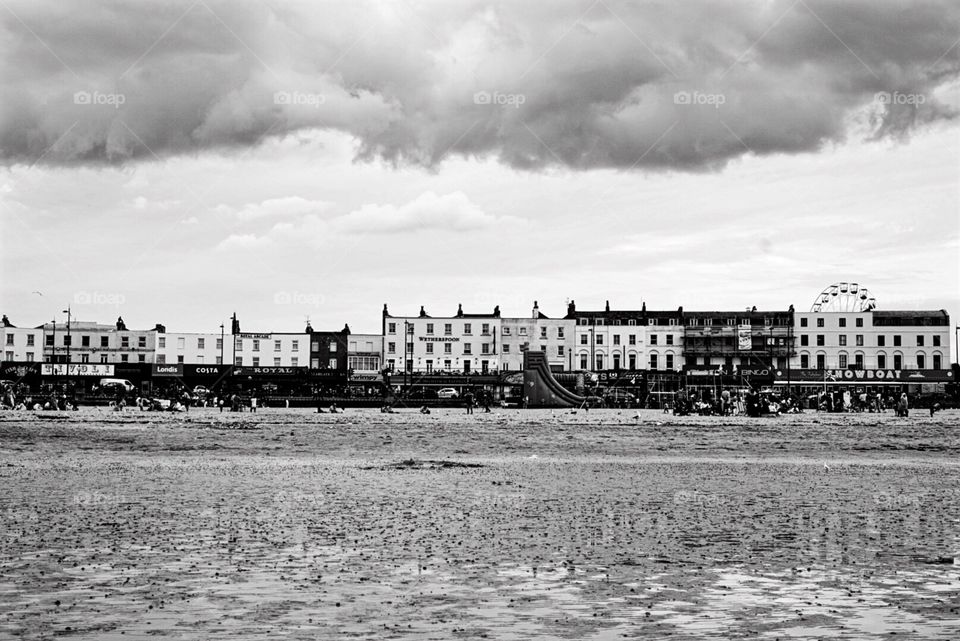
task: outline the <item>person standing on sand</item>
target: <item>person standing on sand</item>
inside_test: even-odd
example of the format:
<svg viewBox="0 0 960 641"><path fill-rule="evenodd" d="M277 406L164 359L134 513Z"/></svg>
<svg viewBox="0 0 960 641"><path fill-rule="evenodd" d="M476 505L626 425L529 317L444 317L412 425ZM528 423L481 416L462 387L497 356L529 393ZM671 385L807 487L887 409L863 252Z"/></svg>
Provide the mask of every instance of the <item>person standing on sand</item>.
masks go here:
<svg viewBox="0 0 960 641"><path fill-rule="evenodd" d="M250 406L252 414L257 412L257 401L258 403L256 396L252 396L250 400Z"/></svg>
<svg viewBox="0 0 960 641"><path fill-rule="evenodd" d="M469 389L464 396L464 401L466 409L466 414L473 414L474 398L473 392Z"/></svg>

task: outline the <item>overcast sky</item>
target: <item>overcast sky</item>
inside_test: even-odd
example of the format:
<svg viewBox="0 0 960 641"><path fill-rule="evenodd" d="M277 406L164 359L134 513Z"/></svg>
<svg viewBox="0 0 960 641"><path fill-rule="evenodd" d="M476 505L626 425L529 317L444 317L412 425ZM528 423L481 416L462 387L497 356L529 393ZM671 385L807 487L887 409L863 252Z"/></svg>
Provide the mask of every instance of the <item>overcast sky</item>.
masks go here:
<svg viewBox="0 0 960 641"><path fill-rule="evenodd" d="M130 328L165 324L169 331L214 331L236 310L246 331L300 331L308 315L315 329L379 330L383 302L396 314L453 314L461 301L465 310L527 315L535 298L547 315L562 316L569 298L582 309L603 307L670 309L808 308L821 289L837 281L856 281L868 287L882 308L943 308L960 313L960 3L883 1L646 2L546 0L519 2L111 2L4 0L0 4L0 307L16 325L40 325L71 304L76 318L112 322L121 314Z"/></svg>

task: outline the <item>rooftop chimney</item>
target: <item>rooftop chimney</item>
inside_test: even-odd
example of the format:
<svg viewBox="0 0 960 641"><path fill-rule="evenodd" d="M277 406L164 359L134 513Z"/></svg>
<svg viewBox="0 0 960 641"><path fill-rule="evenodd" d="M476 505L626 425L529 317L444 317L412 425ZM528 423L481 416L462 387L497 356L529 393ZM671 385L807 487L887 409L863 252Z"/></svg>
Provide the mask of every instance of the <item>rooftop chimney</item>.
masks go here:
<svg viewBox="0 0 960 641"><path fill-rule="evenodd" d="M532 313L532 318L537 319L539 316L539 310L538 303L535 299L533 306Z"/></svg>
<svg viewBox="0 0 960 641"><path fill-rule="evenodd" d="M458 317L462 317L463 315L462 304L458 304L457 318Z"/></svg>

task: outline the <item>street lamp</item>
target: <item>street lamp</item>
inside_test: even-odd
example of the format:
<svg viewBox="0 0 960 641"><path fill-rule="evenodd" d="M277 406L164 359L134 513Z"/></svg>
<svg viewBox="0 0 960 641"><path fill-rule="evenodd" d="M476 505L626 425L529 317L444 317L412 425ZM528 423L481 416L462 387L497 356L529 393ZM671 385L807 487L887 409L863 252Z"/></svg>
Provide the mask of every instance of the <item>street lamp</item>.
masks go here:
<svg viewBox="0 0 960 641"><path fill-rule="evenodd" d="M223 365L224 346L225 332L225 325L221 323L220 327L221 331L220 352L220 365Z"/></svg>
<svg viewBox="0 0 960 641"><path fill-rule="evenodd" d="M67 314L67 332L66 347L67 355L66 376L67 376L66 383L68 389L70 385L70 366L71 360L70 356L71 348L71 324L72 316L70 307L68 304L68 309L61 312Z"/></svg>

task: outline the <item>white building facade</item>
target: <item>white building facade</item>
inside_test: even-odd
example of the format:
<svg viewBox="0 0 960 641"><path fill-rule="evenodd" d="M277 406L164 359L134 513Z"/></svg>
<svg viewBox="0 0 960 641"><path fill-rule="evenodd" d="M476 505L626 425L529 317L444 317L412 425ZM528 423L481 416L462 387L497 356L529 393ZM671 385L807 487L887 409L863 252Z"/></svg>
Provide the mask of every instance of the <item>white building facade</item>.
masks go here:
<svg viewBox="0 0 960 641"><path fill-rule="evenodd" d="M225 361L229 362L232 354L228 352L230 335L223 336L219 333L176 333L166 332L157 334L156 341L156 364L178 364L221 365Z"/></svg>
<svg viewBox="0 0 960 641"><path fill-rule="evenodd" d="M526 318L501 318L501 342L500 369L508 371L521 371L523 367L524 353L528 350L541 351L545 353L550 367L553 371L571 371L574 367L574 358L573 349L575 342L574 334L575 322L571 319L552 319L541 313L537 302L535 300L531 316Z"/></svg>
<svg viewBox="0 0 960 641"><path fill-rule="evenodd" d="M495 308L492 314L465 314L460 306L456 315L448 317L434 317L427 314L422 306L418 316L391 316L385 304L382 317L383 366L397 372L436 373L492 373L500 370L501 321L499 308Z"/></svg>
<svg viewBox="0 0 960 641"><path fill-rule="evenodd" d="M949 317L945 310L931 311L882 311L874 309L860 312L811 312L795 314L796 354L791 364L794 369L807 370L948 370L950 366L950 349L951 329Z"/></svg>

